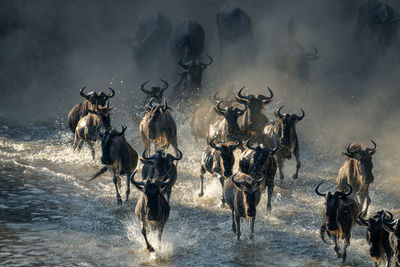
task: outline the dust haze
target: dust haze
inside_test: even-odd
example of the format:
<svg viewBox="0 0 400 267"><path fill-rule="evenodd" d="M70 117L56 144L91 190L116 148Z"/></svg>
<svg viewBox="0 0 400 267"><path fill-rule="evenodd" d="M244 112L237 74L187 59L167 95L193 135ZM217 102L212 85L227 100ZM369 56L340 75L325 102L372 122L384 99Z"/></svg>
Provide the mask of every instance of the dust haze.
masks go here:
<svg viewBox="0 0 400 267"><path fill-rule="evenodd" d="M305 110L306 116L297 129L303 156L311 152L323 162L325 155L330 154L338 160L332 163L339 165L342 160L340 154L348 143L358 141L370 145L369 139L376 140L380 151L375 155L380 163L376 168L383 174L395 176L399 169L393 164L400 160L398 137L400 132L399 113L399 44L388 49L383 56L370 49L367 54L361 54L359 48L353 41L353 34L358 15L358 6L364 1L326 0L286 0L228 1L222 0L120 1L55 1L51 0L23 1L2 0L0 4L0 74L2 87L0 91L0 119L13 119L17 123L46 123L65 122L68 112L73 105L81 101L79 89L86 86L88 90L107 91L108 86L116 90L116 95L111 102L114 107L112 120L115 127L121 122L132 124L131 117L136 108L143 103L144 95L138 88L140 84L149 79L165 79L172 84L174 64L167 49L165 64L158 73L142 73L135 64L130 46L137 30L138 18L141 12L151 9L159 10L170 19L173 27L182 20L190 18L199 22L204 28L206 36L204 53L213 56L214 62L203 75L204 92L210 95L215 91L220 96L229 96L243 86L247 86L247 93L266 93L267 85L274 91L275 99L266 109L269 118L273 118L273 111L284 104L284 112L298 113L300 107ZM216 14L220 8L228 4L240 6L252 19L258 54L251 64L245 64L234 58L221 60L216 23ZM289 41L288 27L290 19L294 24L294 40L309 51L314 44L319 50L319 59L310 64L309 81L302 81L291 72L278 67L281 55ZM385 1L400 12L400 4L395 1ZM390 159L389 163L383 163L385 159Z"/></svg>

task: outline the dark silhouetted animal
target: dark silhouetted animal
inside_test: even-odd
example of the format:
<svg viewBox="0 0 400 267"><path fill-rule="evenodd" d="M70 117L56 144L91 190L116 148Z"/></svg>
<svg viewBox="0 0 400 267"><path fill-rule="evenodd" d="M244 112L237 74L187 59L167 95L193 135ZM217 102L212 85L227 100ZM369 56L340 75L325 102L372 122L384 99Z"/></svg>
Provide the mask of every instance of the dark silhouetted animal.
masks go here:
<svg viewBox="0 0 400 267"><path fill-rule="evenodd" d="M354 222L358 222L357 217L359 211L359 207L356 201L352 198L350 196L352 192L352 187L348 185L349 190L348 194L342 191L337 191L332 194L331 192L325 193L320 193L318 189L322 185L322 181L315 189L316 194L325 198L325 202L323 214L324 222L320 229L320 236L324 243L327 243L325 239L325 233L334 240L334 248L336 255L339 259L341 256L344 263L347 256L347 248L350 244L351 232ZM342 254L339 251L338 240L344 240L344 245Z"/></svg>
<svg viewBox="0 0 400 267"><path fill-rule="evenodd" d="M143 152L141 161L144 165L142 169L142 178L145 179L164 181L169 180L168 186L162 192L166 194L167 201L169 202L172 190L177 178L177 168L173 161L177 161L181 160L183 155L181 151L178 149L179 155L178 159L170 154L166 153L162 150L158 150L155 154L149 157L146 157L146 150Z"/></svg>
<svg viewBox="0 0 400 267"><path fill-rule="evenodd" d="M126 201L127 203L130 192L130 185L129 180L130 176L137 167L138 159L138 154L130 145L125 139L125 135L126 127L122 127L121 133L115 130L103 132L105 133L99 133L102 137L102 149L101 164L106 165L89 180L93 180L102 174L108 169L112 176L116 191L117 204L122 206L122 201L121 197L119 193L117 182L117 176L126 175Z"/></svg>
<svg viewBox="0 0 400 267"><path fill-rule="evenodd" d="M295 125L304 118L305 114L301 108L302 113L301 117L295 114L281 114L282 106L278 110L275 114L276 120L268 124L264 129L264 133L268 146L272 146L275 141L279 144L279 149L276 154L276 157L279 171L280 179L283 180L284 178L283 172L284 160L287 159L291 159L292 153L296 159L296 171L294 175L293 174L293 179L297 179L299 170L301 166L299 154L299 147L297 135Z"/></svg>
<svg viewBox="0 0 400 267"><path fill-rule="evenodd" d="M391 245L394 252L394 256L396 267L400 267L400 220L398 219L392 222L386 223L382 225L385 230L389 233L391 234Z"/></svg>
<svg viewBox="0 0 400 267"><path fill-rule="evenodd" d="M80 119L88 114L88 109L95 110L97 106L106 106L107 100L115 95L115 91L109 87L111 94L106 94L102 92L99 93L93 92L86 94L84 92L85 86L80 91L80 95L86 99L83 102L75 105L68 114L68 125L71 131L74 133L77 125Z"/></svg>
<svg viewBox="0 0 400 267"><path fill-rule="evenodd" d="M369 196L369 185L374 181L374 177L372 173L373 164L372 163L372 157L376 150L376 143L371 140L375 148L365 148L364 144L359 144L353 143L348 146L346 150L343 154L347 157L346 161L343 164L338 173L336 182L339 190L343 190L348 182L353 188L354 192L357 196L358 203L360 204L364 216L367 214L368 208L370 204L371 200Z"/></svg>
<svg viewBox="0 0 400 267"><path fill-rule="evenodd" d="M148 241L147 236L147 227L150 227L152 229L158 230L158 239L160 243L161 241L164 227L169 217L170 207L168 202L163 195L164 189L168 186L169 180L164 182L164 181L155 180L154 182L148 179L144 182L136 182L134 178L136 171L131 175L131 181L134 186L142 193L138 201L136 206L135 211L136 216L141 223L141 231L146 243L147 248L150 252L154 252L154 249Z"/></svg>
<svg viewBox="0 0 400 267"><path fill-rule="evenodd" d="M204 174L207 172L213 175L217 175L218 178L221 184L222 190L224 186L224 182L227 177L231 176L233 172L234 158L234 150L241 144L240 139L236 138L236 143L229 142L221 143L218 145L215 144L216 137L212 138L209 143L209 144L204 150L202 156L200 174L200 191L198 195L201 198L204 194L203 188ZM222 195L221 201L223 206L226 203Z"/></svg>
<svg viewBox="0 0 400 267"><path fill-rule="evenodd" d="M168 87L168 83L164 80L160 79L164 84L164 86L163 87L157 86L153 86L149 89L146 89L145 86L149 81L149 80L143 83L140 87L140 88L147 96L146 102L147 104L150 100L150 99L154 98L154 101L158 104L162 104L163 100L163 96L164 92Z"/></svg>
<svg viewBox="0 0 400 267"><path fill-rule="evenodd" d="M275 144L275 148L271 149L262 144L255 146L251 146L252 139L248 139L246 143L247 148L241 155L239 163L239 170L242 172L252 176L253 177L262 177L263 181L260 186L261 192L263 192L267 186L268 189L267 211L271 211L271 200L273 192L274 186L274 180L277 169L277 165L276 160L274 156L277 151L279 147L278 143Z"/></svg>
<svg viewBox="0 0 400 267"><path fill-rule="evenodd" d="M367 238L366 238L370 248L369 252L370 258L374 261L375 267L377 267L379 262L386 262L386 266L390 266L390 261L393 255L393 250L390 244L389 233L383 228L387 224L393 224L393 215L387 211L381 210L367 220L361 217L362 213L359 214L360 225L367 228Z"/></svg>

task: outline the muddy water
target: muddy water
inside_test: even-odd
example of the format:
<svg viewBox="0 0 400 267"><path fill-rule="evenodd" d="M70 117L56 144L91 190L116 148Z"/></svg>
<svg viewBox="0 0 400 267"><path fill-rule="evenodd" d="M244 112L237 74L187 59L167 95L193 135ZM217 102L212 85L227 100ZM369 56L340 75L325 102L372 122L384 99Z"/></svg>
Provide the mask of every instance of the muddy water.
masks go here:
<svg viewBox="0 0 400 267"><path fill-rule="evenodd" d="M155 233L150 235L150 241L157 250L152 255L144 249L144 241L140 233L139 223L134 215L134 209L139 193L134 188L129 202L120 206L116 205L115 190L110 175L106 173L96 180L88 182L88 178L101 167L97 159L94 163L87 148L76 154L71 147L72 134L60 127L29 125L13 127L2 121L0 132L0 265L9 266L310 266L340 266L340 261L334 257L333 246L322 243L319 237L321 218L322 199L314 194L313 188L322 179L335 176L340 161L329 161L327 155L315 155L306 145L302 151L302 166L300 178L294 182L290 177L294 170L295 162L288 162L285 171L286 177L284 181L276 181L272 213L266 213L266 195L263 196L257 210L254 242L249 239L249 230L246 223L242 221L242 240L238 242L231 230L231 214L228 208L220 208L221 189L218 181L209 176L205 179L205 194L201 199L197 195L199 188L199 170L200 150L190 145L190 132L187 125L180 125L180 142L184 157L178 166L178 180L171 197L171 213L165 229L162 244L158 244ZM385 207L398 215L398 197L393 202L391 184L399 181L378 179L371 187L371 212ZM367 266L372 264L367 255L368 247L365 241L365 230L356 225L348 254L348 266ZM127 132L127 140L140 152L142 148L135 128ZM334 190L334 182L331 178L324 189ZM379 167L375 172L379 177Z"/></svg>

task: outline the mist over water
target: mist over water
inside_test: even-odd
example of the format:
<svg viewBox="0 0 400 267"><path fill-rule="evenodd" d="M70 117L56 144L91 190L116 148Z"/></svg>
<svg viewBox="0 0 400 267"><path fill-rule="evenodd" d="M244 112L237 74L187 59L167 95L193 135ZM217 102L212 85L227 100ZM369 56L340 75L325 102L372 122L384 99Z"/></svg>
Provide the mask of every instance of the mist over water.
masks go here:
<svg viewBox="0 0 400 267"><path fill-rule="evenodd" d="M77 1L19 1L5 0L0 2L0 162L0 265L74 265L215 266L336 266L340 262L334 257L333 246L324 245L319 238L322 202L313 191L315 185L322 180L328 180L325 189L336 190L334 178L345 157L340 154L350 142L363 142L370 147L370 138L378 144L378 150L373 159L375 180L370 189L371 202L370 213L383 208L392 211L397 218L400 214L398 197L400 148L398 140L400 108L399 72L400 44L389 48L383 56L375 48L372 33L367 31L365 39L370 42L363 51L352 39L358 15L358 5L364 1L303 0L211 1L178 0L164 1ZM102 167L98 160L101 148L96 149L97 160L93 162L87 147L79 153L72 151L73 136L65 125L69 110L82 100L78 90L86 85L88 91L107 91L110 86L117 92L110 102L114 108L111 114L112 125L118 129L121 123L128 126L127 140L140 154L143 150L135 115L142 107L145 95L137 88L149 78L156 85L161 77L171 83L166 92L167 99L174 99L171 88L174 80L175 64L167 48L159 70L145 74L134 62L131 46L137 30L139 14L150 9L159 10L171 20L172 27L189 18L198 21L206 31L204 54L212 55L214 62L203 73L204 96L209 97L216 91L220 97L230 97L243 86L247 86L245 93L266 94L267 85L273 90L275 98L264 110L271 121L277 108L285 104L283 112L300 114L299 108L304 109L307 117L297 125L302 165L297 181L291 179L295 163L287 161L283 183L276 176L271 215L266 213L266 195L262 196L257 212L254 242L250 242L248 225L242 221L242 242L237 242L231 230L231 211L220 207L220 186L218 181L206 175L204 197L198 198L201 148L197 146L192 138L188 121L183 119L187 112L179 107L172 107L172 114L178 125L178 145L185 155L178 168L178 180L172 192L170 218L166 225L160 251L154 234L150 239L157 251L153 256L146 252L134 210L139 193L132 188L130 202L118 208L115 199L115 190L109 172L92 182L86 180ZM215 13L226 4L238 5L252 18L257 54L250 64L231 53L228 58L220 52ZM314 44L319 49L319 59L310 64L308 81L301 80L293 71L291 58L282 68L288 48L293 40L309 52ZM371 263L368 257L364 230L356 225L348 254L348 265L363 266ZM385 1L400 13L400 3L394 1ZM289 34L289 20L293 21L293 38Z"/></svg>

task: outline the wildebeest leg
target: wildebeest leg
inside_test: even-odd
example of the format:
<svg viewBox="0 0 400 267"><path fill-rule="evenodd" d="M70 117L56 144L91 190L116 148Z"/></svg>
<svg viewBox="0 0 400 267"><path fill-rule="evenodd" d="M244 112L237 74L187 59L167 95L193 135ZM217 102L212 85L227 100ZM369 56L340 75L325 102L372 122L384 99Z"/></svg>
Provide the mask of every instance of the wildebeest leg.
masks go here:
<svg viewBox="0 0 400 267"><path fill-rule="evenodd" d="M176 138L171 141L171 145L173 148L175 153L175 157L179 158L178 157L180 156L178 150L177 144L177 140ZM180 161L175 161L176 168L178 166L178 162Z"/></svg>
<svg viewBox="0 0 400 267"><path fill-rule="evenodd" d="M93 161L94 159L95 161L95 152L93 144L91 140L88 140L87 142L89 147L91 151Z"/></svg>
<svg viewBox="0 0 400 267"><path fill-rule="evenodd" d="M166 198L169 204L169 202L172 190L172 187L171 186L167 186L165 193L166 191Z"/></svg>
<svg viewBox="0 0 400 267"><path fill-rule="evenodd" d="M250 230L251 228L250 239L253 240L254 238L254 229L255 219L255 215L254 217L250 219Z"/></svg>
<svg viewBox="0 0 400 267"><path fill-rule="evenodd" d="M126 174L126 187L127 185L126 192L126 202L128 202L128 200L130 193L130 178L129 174Z"/></svg>
<svg viewBox="0 0 400 267"><path fill-rule="evenodd" d="M76 135L78 134L75 134L74 139L73 150L75 150L80 142L80 140L78 136Z"/></svg>
<svg viewBox="0 0 400 267"><path fill-rule="evenodd" d="M279 171L280 179L283 180L284 178L283 170L284 164L284 159L280 157L277 157L277 163Z"/></svg>
<svg viewBox="0 0 400 267"><path fill-rule="evenodd" d="M154 252L154 249L148 241L146 233L145 223L143 221L142 223L142 227L141 232L145 240L147 248L150 252Z"/></svg>
<svg viewBox="0 0 400 267"><path fill-rule="evenodd" d="M200 176L200 192L198 194L199 197L202 197L204 195L203 186L204 179L204 175L206 172L205 168L202 166L201 165Z"/></svg>
<svg viewBox="0 0 400 267"><path fill-rule="evenodd" d="M109 168L110 171L113 177L113 182L115 186L116 191L117 203L118 205L122 205L122 201L121 197L119 193L118 186L117 184L118 180L115 174L115 171L111 168Z"/></svg>
<svg viewBox="0 0 400 267"><path fill-rule="evenodd" d="M384 248L387 258L386 266L388 267L390 266L390 262L393 255L393 250L390 244L388 243L387 242L384 246Z"/></svg>
<svg viewBox="0 0 400 267"><path fill-rule="evenodd" d="M224 207L225 205L225 200L223 195L224 181L224 177L222 175L218 174L217 175L217 176L221 184L222 189L221 202L222 202L221 206Z"/></svg>
<svg viewBox="0 0 400 267"><path fill-rule="evenodd" d="M334 246L335 253L338 259L339 257L340 259L341 255L339 251L339 247L337 241L337 236L335 235L333 235L334 245Z"/></svg>
<svg viewBox="0 0 400 267"><path fill-rule="evenodd" d="M81 151L82 147L84 143L85 142L81 140L79 141L78 142L78 148L77 146L78 152Z"/></svg>
<svg viewBox="0 0 400 267"><path fill-rule="evenodd" d="M350 244L350 236L351 235L347 236L344 242L343 255L342 253L343 264L346 260L347 254L347 248Z"/></svg>
<svg viewBox="0 0 400 267"><path fill-rule="evenodd" d="M367 193L361 192L357 197L358 199L361 207L362 209L362 215L364 218L367 214L368 208L370 204L371 200L369 196L368 191L365 192Z"/></svg>
<svg viewBox="0 0 400 267"><path fill-rule="evenodd" d="M274 186L275 185L270 185L269 187L268 185L268 189L267 194L268 192L267 201L267 212L271 212L272 207L271 206L271 202Z"/></svg>
<svg viewBox="0 0 400 267"><path fill-rule="evenodd" d="M234 210L232 210L232 230L236 235L236 226L235 221Z"/></svg>
<svg viewBox="0 0 400 267"><path fill-rule="evenodd" d="M296 172L293 176L293 179L297 179L298 177L298 173L301 166L299 154L299 148L300 147L296 146L293 152L294 155L296 159Z"/></svg>
<svg viewBox="0 0 400 267"><path fill-rule="evenodd" d="M236 227L236 231L237 239L240 240L241 233L240 228L240 216L236 214L235 213Z"/></svg>

